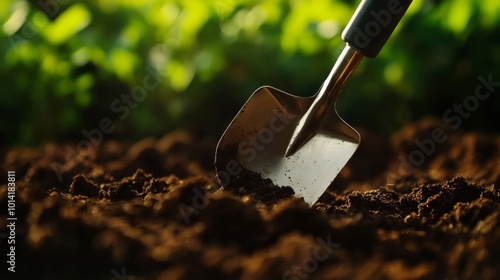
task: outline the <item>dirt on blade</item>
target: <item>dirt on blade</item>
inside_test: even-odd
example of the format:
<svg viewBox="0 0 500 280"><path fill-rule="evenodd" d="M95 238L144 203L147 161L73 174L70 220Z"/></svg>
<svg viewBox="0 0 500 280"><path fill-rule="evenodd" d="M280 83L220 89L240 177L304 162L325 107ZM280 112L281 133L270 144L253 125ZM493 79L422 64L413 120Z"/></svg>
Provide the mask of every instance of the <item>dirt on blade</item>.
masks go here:
<svg viewBox="0 0 500 280"><path fill-rule="evenodd" d="M273 184L272 180L263 178L261 175L242 166L237 160L238 149L237 145L230 145L223 148L218 154L217 162L220 162L227 165L218 167L218 183L223 185L223 190L242 196L249 196L253 201L268 204L272 204L284 199L293 197L295 191L289 186L278 186ZM231 170L227 170L227 167L231 167Z"/></svg>

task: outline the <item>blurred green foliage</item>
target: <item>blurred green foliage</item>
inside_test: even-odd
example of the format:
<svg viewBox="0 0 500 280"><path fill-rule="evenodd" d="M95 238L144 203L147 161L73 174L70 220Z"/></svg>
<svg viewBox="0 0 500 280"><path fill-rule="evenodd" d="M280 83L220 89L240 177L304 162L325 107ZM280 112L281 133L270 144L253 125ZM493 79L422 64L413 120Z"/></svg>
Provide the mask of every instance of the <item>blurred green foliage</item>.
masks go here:
<svg viewBox="0 0 500 280"><path fill-rule="evenodd" d="M116 128L109 137L139 138L148 135L160 135L178 126L197 126L218 135L253 91L261 85L270 85L291 93L304 96L315 94L344 46L340 36L359 1L343 0L271 0L261 1L239 0L151 0L147 1L117 0L72 1L68 0L2 0L0 4L0 48L2 57L0 65L0 99L2 144L37 144L44 141L82 139L82 130L98 128L100 119L110 118ZM373 60L365 59L347 85L338 103L339 114L349 123L387 132L396 129L406 122L431 114L441 117L444 111L473 93L479 76L492 74L495 81L500 81L500 0L424 0L414 2L380 55ZM497 120L500 102L497 92L466 120L463 127L498 132ZM120 98L142 84L152 68L165 76L158 85L149 90L145 99L130 107L130 114L124 116L112 109L113 102L126 103Z"/></svg>

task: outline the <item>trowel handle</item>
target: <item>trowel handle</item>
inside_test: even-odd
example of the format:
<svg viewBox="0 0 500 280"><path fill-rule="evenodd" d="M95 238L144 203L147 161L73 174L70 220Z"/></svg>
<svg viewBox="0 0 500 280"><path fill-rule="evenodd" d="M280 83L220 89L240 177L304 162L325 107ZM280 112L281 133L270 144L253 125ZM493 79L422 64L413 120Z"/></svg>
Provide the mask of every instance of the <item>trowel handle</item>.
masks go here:
<svg viewBox="0 0 500 280"><path fill-rule="evenodd" d="M380 51L396 27L402 17L410 5L413 0L362 0L350 21L342 34L342 39L352 47L360 52L365 56L372 58L376 56Z"/></svg>

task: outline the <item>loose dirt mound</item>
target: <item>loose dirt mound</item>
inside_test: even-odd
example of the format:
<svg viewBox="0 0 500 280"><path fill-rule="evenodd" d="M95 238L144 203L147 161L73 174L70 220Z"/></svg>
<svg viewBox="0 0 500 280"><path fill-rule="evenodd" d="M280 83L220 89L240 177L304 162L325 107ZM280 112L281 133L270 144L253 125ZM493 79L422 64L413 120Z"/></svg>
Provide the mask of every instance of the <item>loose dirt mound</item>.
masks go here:
<svg viewBox="0 0 500 280"><path fill-rule="evenodd" d="M15 169L17 180L17 236L16 275L41 279L127 279L126 275L141 279L453 279L499 279L500 255L500 141L498 137L451 130L438 121L427 119L403 129L389 139L362 130L363 143L353 158L318 203L311 208L301 200L282 193L273 197L254 192L256 185L242 179L237 188L223 191L213 180L212 167L214 141L182 132L172 133L161 139L146 139L132 145L115 141L106 142L86 155L77 155L74 146L49 144L39 149L12 149L3 154L3 173ZM1 209L7 209L7 187L0 187ZM431 141L437 127L443 131L438 141ZM6 215L2 214L0 222L5 229Z"/></svg>

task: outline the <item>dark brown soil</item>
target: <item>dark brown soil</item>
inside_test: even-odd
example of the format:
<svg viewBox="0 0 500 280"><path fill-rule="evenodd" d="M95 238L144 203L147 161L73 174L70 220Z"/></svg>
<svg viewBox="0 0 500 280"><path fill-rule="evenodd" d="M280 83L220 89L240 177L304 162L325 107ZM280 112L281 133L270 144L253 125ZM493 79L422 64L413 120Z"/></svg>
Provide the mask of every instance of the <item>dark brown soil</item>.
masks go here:
<svg viewBox="0 0 500 280"><path fill-rule="evenodd" d="M452 130L442 123L430 118L417 123L409 125L389 138L361 130L363 141L358 151L327 191L313 207L287 193L273 197L260 188L269 182L251 182L244 173L233 185L223 189L215 183L212 164L215 139L197 136L182 131L172 133L160 139L148 138L131 145L123 142L107 141L86 155L71 155L66 145L48 144L37 149L10 149L2 154L2 173L15 169L17 181L16 277L5 279L295 279L500 279L500 137ZM435 128L442 128L447 136L446 141L432 145L425 141ZM7 209L7 188L5 179L0 188L0 208ZM417 150L423 151L415 140L429 144L422 162L416 160ZM6 226L6 214L2 209L0 220L2 231ZM1 250L3 256L7 249L2 238Z"/></svg>

